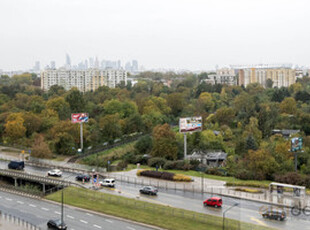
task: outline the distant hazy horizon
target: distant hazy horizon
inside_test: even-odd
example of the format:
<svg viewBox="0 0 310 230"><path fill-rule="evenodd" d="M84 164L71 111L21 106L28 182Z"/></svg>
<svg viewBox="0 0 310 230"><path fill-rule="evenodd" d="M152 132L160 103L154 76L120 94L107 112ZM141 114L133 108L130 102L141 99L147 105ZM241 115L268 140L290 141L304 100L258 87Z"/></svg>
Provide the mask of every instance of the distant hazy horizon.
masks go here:
<svg viewBox="0 0 310 230"><path fill-rule="evenodd" d="M72 63L76 64L90 57L109 60L121 60L123 65L128 61L135 59L148 70L157 68L174 69L203 70L215 69L215 65L224 66L240 64L277 63L291 63L306 66L310 65L309 57L310 45L309 17L310 1L304 0L232 0L116 0L112 1L94 0L85 1L81 0L0 0L0 70L23 70L33 68L35 61L41 61L41 69L52 61L56 62L57 67L64 65L66 52L70 55Z"/></svg>

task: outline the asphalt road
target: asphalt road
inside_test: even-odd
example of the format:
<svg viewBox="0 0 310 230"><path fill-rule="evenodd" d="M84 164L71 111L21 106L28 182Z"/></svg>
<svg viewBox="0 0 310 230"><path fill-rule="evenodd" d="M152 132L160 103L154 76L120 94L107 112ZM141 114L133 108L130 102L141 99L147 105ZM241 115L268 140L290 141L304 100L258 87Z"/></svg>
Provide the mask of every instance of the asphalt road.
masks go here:
<svg viewBox="0 0 310 230"><path fill-rule="evenodd" d="M46 201L23 197L0 191L0 210L2 211L23 219L33 224L38 226L42 229L47 229L47 221L50 219L61 219L61 205L51 203ZM88 212L81 211L74 208L64 207L64 220L70 230L98 230L102 229L107 230L148 230L153 228L146 227L129 222L123 221L109 217L103 216Z"/></svg>
<svg viewBox="0 0 310 230"><path fill-rule="evenodd" d="M105 188L100 191L120 195L133 198L140 197L139 199L157 203L190 210L198 212L221 216L226 208L230 207L236 203L240 204L228 212L227 211L226 217L250 223L282 229L288 229L292 230L297 229L299 230L304 229L310 229L310 216L300 215L294 217L289 209L285 210L288 216L286 221L282 222L263 219L260 213L262 209L263 211L271 207L269 205L247 200L235 199L228 197L222 197L223 201L223 206L221 209L217 209L210 207L203 207L202 202L213 194L206 194L178 191L171 189L159 189L159 193L157 197L151 197L143 195L141 197L138 191L141 186L117 181L115 190L105 189ZM37 167L25 166L25 172L32 173L38 175L46 176L47 172L49 169ZM63 172L63 179L74 181L77 173ZM0 168L7 169L7 162L0 161ZM92 183L87 183L90 188Z"/></svg>

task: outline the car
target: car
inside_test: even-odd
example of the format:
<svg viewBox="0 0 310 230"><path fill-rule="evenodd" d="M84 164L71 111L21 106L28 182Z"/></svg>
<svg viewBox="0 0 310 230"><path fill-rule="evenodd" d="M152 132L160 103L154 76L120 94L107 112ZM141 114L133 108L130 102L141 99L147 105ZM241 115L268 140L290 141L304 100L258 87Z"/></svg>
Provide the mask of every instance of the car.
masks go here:
<svg viewBox="0 0 310 230"><path fill-rule="evenodd" d="M282 221L286 219L286 212L284 211L270 210L268 210L262 213L262 217L265 218L276 220L278 220Z"/></svg>
<svg viewBox="0 0 310 230"><path fill-rule="evenodd" d="M139 191L140 193L150 195L157 195L158 191L155 187L149 186L146 186L142 187Z"/></svg>
<svg viewBox="0 0 310 230"><path fill-rule="evenodd" d="M50 176L61 177L62 176L62 172L58 169L55 169L48 171L47 175Z"/></svg>
<svg viewBox="0 0 310 230"><path fill-rule="evenodd" d="M79 174L76 176L76 180L79 181L83 181L84 179L84 182L89 182L91 178L88 174Z"/></svg>
<svg viewBox="0 0 310 230"><path fill-rule="evenodd" d="M222 199L218 197L212 197L207 199L203 202L204 207L205 206L212 206L218 208L216 207L221 207L222 205Z"/></svg>
<svg viewBox="0 0 310 230"><path fill-rule="evenodd" d="M110 187L115 187L115 179L110 179L112 178L108 179L105 179L99 182L99 183L101 186Z"/></svg>
<svg viewBox="0 0 310 230"><path fill-rule="evenodd" d="M63 222L62 223L61 219L56 219L58 220L49 220L47 223L48 229L58 229L65 230L67 229L67 225Z"/></svg>
<svg viewBox="0 0 310 230"><path fill-rule="evenodd" d="M9 162L8 167L9 169L22 170L24 169L24 161L10 161L10 164Z"/></svg>

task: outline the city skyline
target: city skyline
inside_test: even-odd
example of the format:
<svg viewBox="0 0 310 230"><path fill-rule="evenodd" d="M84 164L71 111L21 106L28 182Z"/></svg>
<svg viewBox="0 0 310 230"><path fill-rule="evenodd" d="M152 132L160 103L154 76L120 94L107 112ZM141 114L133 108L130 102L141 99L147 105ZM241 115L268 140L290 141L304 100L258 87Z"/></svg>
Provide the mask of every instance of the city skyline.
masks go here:
<svg viewBox="0 0 310 230"><path fill-rule="evenodd" d="M138 60L148 69L155 69L159 68L168 69L172 68L176 69L203 70L214 69L215 65L263 63L280 63L285 62L294 63L304 66L309 66L308 55L310 34L306 29L310 21L308 16L309 1L299 0L294 2L275 0L249 1L243 0L231 1L225 0L215 1L189 0L151 1L134 0L130 1L119 0L111 2L94 0L90 1L69 0L65 1L3 0L0 4L2 11L0 18L0 24L2 29L0 33L0 69L9 70L29 69L38 59L42 63L49 63L53 60L57 63L62 63L64 54L69 53L74 64L88 56L106 58L113 60Z"/></svg>

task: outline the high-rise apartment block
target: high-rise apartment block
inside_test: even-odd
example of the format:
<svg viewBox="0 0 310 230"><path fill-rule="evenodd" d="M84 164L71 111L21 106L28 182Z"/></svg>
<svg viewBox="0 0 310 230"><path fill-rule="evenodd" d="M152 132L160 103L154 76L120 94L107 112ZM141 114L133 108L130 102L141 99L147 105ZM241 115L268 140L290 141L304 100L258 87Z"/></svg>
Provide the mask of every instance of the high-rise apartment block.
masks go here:
<svg viewBox="0 0 310 230"><path fill-rule="evenodd" d="M101 86L107 86L113 88L115 88L117 84L121 83L123 81L127 84L127 72L123 70L106 69L106 70L95 69L79 70L70 70L63 68L59 69L48 69L42 72L41 73L41 88L44 90L49 90L51 86L56 85L63 86L66 90L70 90L73 87L77 87L80 91L84 92L89 91L94 91Z"/></svg>
<svg viewBox="0 0 310 230"><path fill-rule="evenodd" d="M295 70L290 68L285 68L281 67L283 68L248 68L240 69L239 72L239 78L238 85L242 85L247 86L248 84L255 83L259 83L265 87L267 79L271 79L273 83L272 87L287 87L295 83L296 79Z"/></svg>

